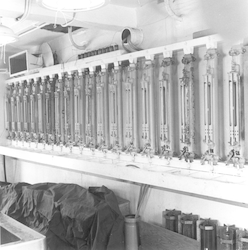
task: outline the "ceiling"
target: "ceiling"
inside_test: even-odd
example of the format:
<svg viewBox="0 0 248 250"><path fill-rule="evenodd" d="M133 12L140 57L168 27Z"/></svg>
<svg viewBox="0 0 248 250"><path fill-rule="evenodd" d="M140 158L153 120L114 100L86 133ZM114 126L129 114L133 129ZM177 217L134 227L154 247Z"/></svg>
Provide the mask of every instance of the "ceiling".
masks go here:
<svg viewBox="0 0 248 250"><path fill-rule="evenodd" d="M93 28L116 31L120 31L125 27L137 27L137 19L136 10L152 3L157 3L157 0L109 0L109 4L99 9L86 12L78 12L74 14L72 13L61 13L54 11L48 10L39 5L36 0L4 0L0 0L1 7L0 12L3 24L13 29L14 32L19 36L19 40L12 44L6 46L6 50L9 54L18 52L54 39L65 34L57 29L49 29L51 30L44 29L44 26L51 24L55 27L60 24L62 25L72 20L71 25L76 27ZM25 9L25 5L29 1L29 7L28 12L24 17Z"/></svg>
<svg viewBox="0 0 248 250"><path fill-rule="evenodd" d="M233 40L235 37L235 42L242 39L247 30L248 24L248 17L246 13L248 6L248 0L239 0L238 4L233 0L138 0L108 0L108 4L98 9L86 12L68 13L63 13L49 10L44 8L34 0L0 0L0 15L2 23L11 28L19 37L18 41L6 46L6 52L10 55L30 48L34 46L39 46L43 43L57 39L65 34L58 29L58 25L64 25L68 23L74 27L86 29L94 34L94 30L98 30L105 34L108 32L116 33L120 32L127 27L139 28L146 32L146 40L143 41L144 48L149 48L156 45L171 43L178 41L183 41L191 38L194 32L201 31L209 28L214 29L216 33L222 34L226 39ZM25 12L25 6L29 3L28 11ZM74 37L81 32L74 32ZM43 29L49 25L51 29ZM149 44L144 44L149 39ZM182 20L177 22L180 16Z"/></svg>

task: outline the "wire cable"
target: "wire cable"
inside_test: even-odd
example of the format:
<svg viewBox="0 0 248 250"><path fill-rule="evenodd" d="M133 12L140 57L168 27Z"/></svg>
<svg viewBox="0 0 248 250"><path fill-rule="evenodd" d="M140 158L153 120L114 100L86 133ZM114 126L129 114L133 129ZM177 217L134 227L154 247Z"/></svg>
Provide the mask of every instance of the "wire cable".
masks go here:
<svg viewBox="0 0 248 250"><path fill-rule="evenodd" d="M84 45L79 45L74 42L72 35L72 28L70 25L68 28L69 38L72 45L76 48L80 50L85 50L86 48L87 43L88 42L84 41Z"/></svg>

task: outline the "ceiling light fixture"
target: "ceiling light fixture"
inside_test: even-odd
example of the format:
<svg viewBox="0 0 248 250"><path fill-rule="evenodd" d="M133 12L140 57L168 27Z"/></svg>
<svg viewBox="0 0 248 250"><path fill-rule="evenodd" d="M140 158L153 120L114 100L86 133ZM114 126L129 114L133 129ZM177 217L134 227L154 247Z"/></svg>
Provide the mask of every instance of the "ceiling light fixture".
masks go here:
<svg viewBox="0 0 248 250"><path fill-rule="evenodd" d="M18 40L18 36L13 32L13 30L5 26L0 23L0 46L3 46L10 43L16 42Z"/></svg>
<svg viewBox="0 0 248 250"><path fill-rule="evenodd" d="M96 9L101 7L105 5L109 0L37 0L42 6L48 9L56 11L67 12L72 12L87 11Z"/></svg>

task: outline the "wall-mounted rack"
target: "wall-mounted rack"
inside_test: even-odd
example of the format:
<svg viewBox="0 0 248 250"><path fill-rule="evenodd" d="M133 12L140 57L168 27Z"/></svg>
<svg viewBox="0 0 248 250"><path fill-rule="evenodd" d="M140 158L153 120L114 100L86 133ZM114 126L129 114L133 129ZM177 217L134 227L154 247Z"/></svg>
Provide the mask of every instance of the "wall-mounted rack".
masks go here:
<svg viewBox="0 0 248 250"><path fill-rule="evenodd" d="M20 148L6 147L1 147L2 154L25 160L30 160L50 166L130 181L144 183L194 195L246 207L248 202L241 191L237 196L238 190L243 190L247 187L246 174L246 169L240 170L226 165L222 161L218 166L214 167L213 154L218 154L217 142L212 148L208 145L210 154L205 156L204 162L209 161L209 165L202 166L199 159L189 164L174 157L171 162L173 151L177 147L184 156L185 160L190 160L190 147L186 150L179 145L181 136L175 136L180 133L180 121L187 119L186 108L191 98L187 96L188 88L180 95L180 88L179 79L182 75L181 71L176 77L174 73L175 65L170 64L173 56L173 51L180 51L179 59L184 55L192 54L195 47L200 47L215 49L220 40L219 36L214 35L127 54L116 51L42 69L38 73L7 80L6 103L6 129L15 134L8 142ZM198 140L202 142L205 138L213 138L216 142L219 136L217 129L218 123L218 110L216 98L216 92L218 80L216 76L209 71L201 70L201 84L191 86L201 88L205 100L200 103L204 112L201 115L198 109L198 124L202 120L203 131L197 134ZM126 167L127 163L132 164L135 158L135 164L145 167L138 169ZM38 152L22 151L20 147L33 149L37 148ZM210 64L212 70L217 68L217 59ZM206 144L199 152L203 154L206 150ZM184 67L178 59L179 69ZM174 121L174 117L179 115L179 109L181 115ZM191 130L195 123L190 122ZM192 109L193 102L187 108ZM119 164L118 172L115 165ZM69 154L76 151L76 155Z"/></svg>
<svg viewBox="0 0 248 250"><path fill-rule="evenodd" d="M53 128L56 124L55 130L61 134L62 130L69 128L70 132L65 133L63 140L67 142L67 138L70 134L72 140L79 139L84 136L82 131L88 131L88 144L94 136L94 130L99 131L99 138L91 143L97 144L104 139L108 146L121 141L121 147L128 147L132 142L137 151L140 146L142 151L147 146L149 151L159 152L162 146L166 148L164 156L169 155L172 141L170 130L174 125L167 120L172 120L171 113L172 103L171 96L176 94L171 92L172 82L176 79L171 79L172 73L170 66L169 75L165 70L153 68L156 56L165 59L171 59L174 51L182 50L184 55L189 55L193 53L195 47L202 47L216 49L217 43L221 40L218 34L136 52L123 55L121 51L115 51L99 55L41 69L39 73L9 79L5 82L11 87L8 91L9 98L7 102L6 127L12 126L14 132L20 133L23 129L32 133L38 132L44 135L53 133ZM187 87L185 82L181 92L177 109L180 113L180 118L178 122L182 123L180 134L182 156L188 158L196 146L192 145L194 134L194 90L195 86L191 80L191 88ZM216 129L216 121L212 124L212 119L217 117L216 98L218 80L216 73L213 86L205 83L204 93L205 99L204 118L209 123L205 125L205 137L214 126ZM154 115L154 110L158 107L160 114L166 115L167 123L158 128L154 120L160 120L159 114ZM89 124L85 124L85 116L78 112L78 106L87 106L86 111ZM55 113L55 109L60 112L67 110L64 116L57 117L58 111L55 118L51 117L51 113ZM160 135L168 137L165 142L157 139L156 130L160 130ZM127 73L123 74L123 62L129 62ZM122 141L124 133L130 133L131 139ZM186 67L183 74L184 78L195 77L187 73ZM108 120L114 117L120 120L118 124ZM218 153L218 140L215 140L214 150ZM217 70L217 59L210 70ZM118 86L113 93L113 86L112 82L116 82ZM110 65L114 74L114 81L109 71ZM159 81L164 84L162 89L156 85ZM211 142L206 142L208 148L213 149ZM101 124L95 119L101 118L105 121ZM115 115L111 110L110 106L115 108ZM115 134L115 138L109 138L110 134ZM212 73L208 71L207 75L213 77ZM138 127L143 132L139 136ZM91 98L97 93L99 97ZM131 116L132 124L128 124ZM213 78L205 77L207 81ZM112 127L108 130L109 122ZM235 105L237 112L239 105ZM159 98L160 105L156 103ZM187 141L187 146L182 145ZM160 79L156 79L157 73ZM120 97L116 102L116 96ZM110 102L106 101L110 96ZM100 134L100 126L103 131ZM211 131L216 135L217 131ZM126 90L121 88L125 85ZM23 124L19 122L23 119ZM92 116L96 113L97 117ZM102 87L102 93L99 92ZM119 100L124 98L123 102ZM143 128L139 127L141 123ZM189 117L190 121L186 121Z"/></svg>
<svg viewBox="0 0 248 250"><path fill-rule="evenodd" d="M198 82L194 82L195 76L194 63L195 59L193 55L194 48L199 47L209 50L216 50L218 42L222 39L217 35L214 35L122 55L120 50L99 55L41 69L39 73L13 78L7 80L6 103L6 127L12 140L27 140L53 144L60 143L66 146L83 146L107 150L116 148L127 153L134 154L140 153L150 158L157 154L167 160L171 160L174 152L182 159L192 162L195 156L203 155L202 164L206 161L216 164L219 158L218 127L218 104L217 100L218 90L217 59L210 65L211 54L207 64L206 74L202 85L204 100L200 104L203 108L204 116L195 112L195 98L200 92L195 93L195 89L199 88ZM204 134L197 135L195 125L204 119ZM173 64L173 51L180 51L182 57L177 59L178 64ZM176 80L173 71L181 68L183 72ZM199 141L204 141L207 146L203 146L201 150ZM243 158L238 166L243 167L244 163ZM174 117L173 113L179 114L177 120ZM236 155L232 160L234 165Z"/></svg>

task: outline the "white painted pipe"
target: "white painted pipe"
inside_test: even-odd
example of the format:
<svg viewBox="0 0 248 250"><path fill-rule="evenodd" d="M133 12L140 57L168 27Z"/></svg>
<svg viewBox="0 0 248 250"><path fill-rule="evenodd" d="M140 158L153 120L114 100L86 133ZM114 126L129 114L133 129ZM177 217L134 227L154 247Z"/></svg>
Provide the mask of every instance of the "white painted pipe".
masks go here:
<svg viewBox="0 0 248 250"><path fill-rule="evenodd" d="M68 29L69 38L72 45L76 48L80 50L84 50L86 49L87 41L83 41L83 45L80 45L76 44L74 40L73 41L72 32L72 27L69 26Z"/></svg>

